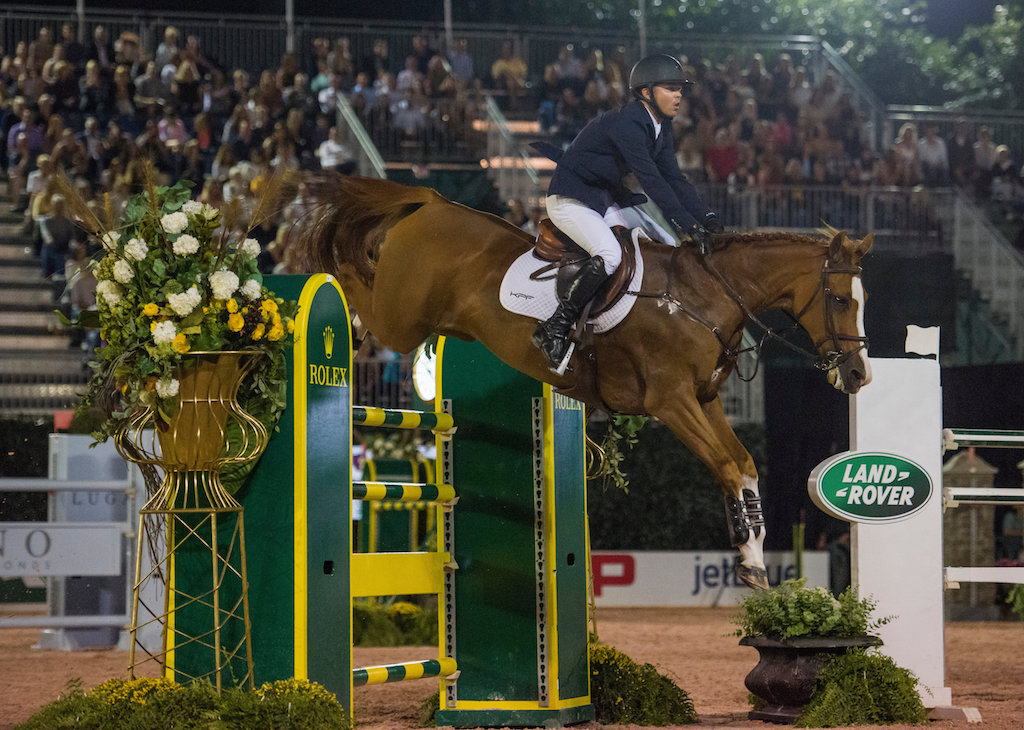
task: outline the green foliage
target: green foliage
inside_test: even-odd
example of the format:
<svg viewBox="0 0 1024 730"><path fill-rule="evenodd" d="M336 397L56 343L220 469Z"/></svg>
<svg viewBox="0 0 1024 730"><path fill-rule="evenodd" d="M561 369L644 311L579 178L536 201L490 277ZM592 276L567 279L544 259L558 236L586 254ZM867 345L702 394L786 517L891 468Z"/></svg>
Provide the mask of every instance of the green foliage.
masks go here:
<svg viewBox="0 0 1024 730"><path fill-rule="evenodd" d="M814 695L797 720L797 727L830 727L858 725L898 724L918 727L927 720L927 713L916 689L917 679L911 672L895 664L891 658L875 652L853 650L831 659L819 675Z"/></svg>
<svg viewBox="0 0 1024 730"><path fill-rule="evenodd" d="M615 724L649 726L686 725L698 722L692 699L651 664L640 665L621 652L607 645L595 643L590 648L591 694L597 720L604 724Z"/></svg>
<svg viewBox="0 0 1024 730"><path fill-rule="evenodd" d="M593 550L731 550L723 512L721 491L704 464L685 448L663 424L652 420L637 436L637 444L622 457L621 471L629 477L629 494L619 489L605 489L599 479L588 481L588 512ZM764 432L762 426L739 426L736 433L760 466L764 464ZM592 424L591 438L600 440L604 424Z"/></svg>
<svg viewBox="0 0 1024 730"><path fill-rule="evenodd" d="M1010 605L1012 611L1020 620L1024 621L1024 584L1016 584L1010 590L1005 603Z"/></svg>
<svg viewBox="0 0 1024 730"><path fill-rule="evenodd" d="M609 484L628 494L628 478L621 468L625 454L622 447L624 443L627 450L631 450L638 442L638 434L649 419L645 416L614 415L608 422L606 433L600 445L601 461L592 478L599 479L606 490Z"/></svg>
<svg viewBox="0 0 1024 730"><path fill-rule="evenodd" d="M17 730L62 730L66 728L106 730L111 727L129 730L146 730L159 727L186 730L193 728L216 728L226 730L349 728L350 724L334 695L316 683L294 679L269 682L251 692L236 688L226 689L219 695L210 683L177 684L166 679L141 678L133 680L110 679L89 692L82 692L79 681L72 681L60 699L46 706L21 725Z"/></svg>
<svg viewBox="0 0 1024 730"><path fill-rule="evenodd" d="M429 645L437 643L438 631L438 616L435 606L427 609L409 602L399 601L389 603L370 599L353 601L353 636L355 646L390 646Z"/></svg>
<svg viewBox="0 0 1024 730"><path fill-rule="evenodd" d="M871 616L878 603L870 598L859 598L855 590L850 588L835 599L825 587L807 588L805 577L798 580L788 580L769 590L754 591L743 597L740 613L732 620L738 627L736 636L764 636L772 639L783 640L806 636L843 638L866 635L890 621L891 617L876 619Z"/></svg>

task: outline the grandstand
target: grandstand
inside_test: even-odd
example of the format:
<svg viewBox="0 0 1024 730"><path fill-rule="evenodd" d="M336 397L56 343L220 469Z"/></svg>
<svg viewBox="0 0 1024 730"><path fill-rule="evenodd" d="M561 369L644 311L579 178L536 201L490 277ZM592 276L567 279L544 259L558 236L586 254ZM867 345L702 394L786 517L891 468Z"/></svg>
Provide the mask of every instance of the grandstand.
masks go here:
<svg viewBox="0 0 1024 730"><path fill-rule="evenodd" d="M0 292L6 308L0 324L0 412L41 415L72 406L75 388L84 382L82 333L63 333L49 309L79 307L89 291L74 263L44 279L41 260L94 246L77 233L57 251L45 240L54 205L47 166L68 172L88 197L108 194L116 207L139 185L141 165L150 160L165 179L192 178L197 196L215 206L236 198L247 206L270 170L280 164L310 171L328 167L433 187L453 200L504 215L518 225L533 226L528 212L542 205L550 162L534 155L527 144L540 138L565 145L586 120L623 100L629 67L640 55L639 40L598 30L581 39L566 29L484 25L441 25L325 19L83 10L81 16L35 8L6 10L0 29L0 145L8 198L0 223ZM646 38L646 49L680 56L695 81L694 92L673 124L681 165L731 228L813 229L824 223L878 238L866 275L872 297L868 327L880 355L897 346L900 333L885 330L892 318L944 326L943 357L952 365L1024 360L1024 259L1019 251L1024 200L1018 164L1024 152L1024 115L1001 112L961 112L919 107L886 107L826 42L805 36L743 38L681 34ZM301 195L274 221L256 231L266 271L288 272L291 226L311 202ZM758 390L731 398L737 418L757 418ZM384 368L389 354L360 366Z"/></svg>

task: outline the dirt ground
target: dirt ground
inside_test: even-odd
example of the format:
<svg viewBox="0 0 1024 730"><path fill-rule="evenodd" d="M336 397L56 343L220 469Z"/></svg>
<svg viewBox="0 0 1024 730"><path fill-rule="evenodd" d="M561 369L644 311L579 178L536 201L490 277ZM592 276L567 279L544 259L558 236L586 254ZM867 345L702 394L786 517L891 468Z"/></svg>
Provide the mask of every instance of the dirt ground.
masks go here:
<svg viewBox="0 0 1024 730"><path fill-rule="evenodd" d="M735 609L599 609L596 617L599 637L639 661L651 663L670 676L693 697L702 727L757 728L771 725L747 720L747 694L742 678L756 663L756 651L738 645L729 620ZM957 705L977 708L983 718L980 725L945 720L932 724L938 730L958 728L1024 728L1024 699L1020 690L1024 672L1024 626L1017 622L948 623L946 629L947 682ZM6 629L0 632L0 730L6 730L29 717L37 708L57 698L69 680L79 678L86 689L109 678L125 676L127 653L114 650L71 652L33 650L39 631ZM438 688L433 680L357 688L355 709L358 727L376 730L406 730L420 727L417 715L421 702ZM364 666L432 657L431 648L356 649L356 662Z"/></svg>

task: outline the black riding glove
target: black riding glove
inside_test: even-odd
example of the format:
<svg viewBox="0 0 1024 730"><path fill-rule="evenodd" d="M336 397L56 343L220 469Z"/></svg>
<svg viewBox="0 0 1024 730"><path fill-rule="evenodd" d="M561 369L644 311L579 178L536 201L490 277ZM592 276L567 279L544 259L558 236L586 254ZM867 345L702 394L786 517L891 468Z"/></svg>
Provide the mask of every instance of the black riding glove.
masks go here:
<svg viewBox="0 0 1024 730"><path fill-rule="evenodd" d="M711 233L702 224L695 224L688 234L691 242L697 246L702 256L707 257L711 257L713 250L713 243Z"/></svg>
<svg viewBox="0 0 1024 730"><path fill-rule="evenodd" d="M724 227L722 223L715 213L711 212L705 218L703 224L707 231L713 234L724 233Z"/></svg>

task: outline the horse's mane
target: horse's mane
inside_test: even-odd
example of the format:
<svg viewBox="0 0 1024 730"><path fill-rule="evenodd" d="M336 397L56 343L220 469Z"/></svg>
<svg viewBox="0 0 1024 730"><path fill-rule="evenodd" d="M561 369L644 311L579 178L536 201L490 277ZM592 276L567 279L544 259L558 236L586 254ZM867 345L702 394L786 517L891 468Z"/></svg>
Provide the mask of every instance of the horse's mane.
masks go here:
<svg viewBox="0 0 1024 730"><path fill-rule="evenodd" d="M776 244L795 244L826 245L838 231L827 226L820 230L818 235L801 234L785 231L757 232L730 232L714 235L716 248L728 246L732 244L743 244L754 245L771 243Z"/></svg>
<svg viewBox="0 0 1024 730"><path fill-rule="evenodd" d="M373 280L380 247L389 229L401 220L427 203L444 200L439 194L429 188L405 186L391 181L357 177L333 176L318 179L312 183L313 194L319 202L312 212L312 224L305 239L303 251L309 270L337 273L343 266L350 265L367 285Z"/></svg>

